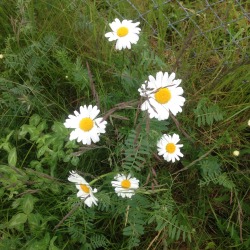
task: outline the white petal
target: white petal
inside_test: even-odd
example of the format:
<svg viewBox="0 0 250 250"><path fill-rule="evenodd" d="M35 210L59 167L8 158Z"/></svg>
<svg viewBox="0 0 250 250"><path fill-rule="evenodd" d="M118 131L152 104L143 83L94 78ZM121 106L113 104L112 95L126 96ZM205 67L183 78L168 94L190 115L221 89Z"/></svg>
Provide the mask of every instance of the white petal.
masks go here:
<svg viewBox="0 0 250 250"><path fill-rule="evenodd" d="M74 140L78 138L78 134L77 130L73 130L70 134L70 138L69 139L70 141Z"/></svg>
<svg viewBox="0 0 250 250"><path fill-rule="evenodd" d="M81 176L74 171L72 171L71 170L70 175L68 178L69 181L72 182L80 184L87 184L86 180Z"/></svg>

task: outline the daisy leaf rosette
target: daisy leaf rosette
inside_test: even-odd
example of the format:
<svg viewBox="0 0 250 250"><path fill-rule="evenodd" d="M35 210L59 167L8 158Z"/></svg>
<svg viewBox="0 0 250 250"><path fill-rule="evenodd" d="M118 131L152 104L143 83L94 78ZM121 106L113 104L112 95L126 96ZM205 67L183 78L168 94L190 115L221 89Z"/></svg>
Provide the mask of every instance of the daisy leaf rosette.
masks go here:
<svg viewBox="0 0 250 250"><path fill-rule="evenodd" d="M183 156L183 155L180 150L181 147L183 147L183 144L177 144L180 140L179 135L175 134L171 135L168 135L164 134L158 142L157 144L158 150L158 155L163 156L164 159L168 162L172 161L174 164L175 160L179 161L181 156L182 158Z"/></svg>
<svg viewBox="0 0 250 250"><path fill-rule="evenodd" d="M113 22L109 24L109 25L112 30L112 32L105 33L105 37L107 37L109 41L115 41L116 39L116 44L115 48L118 50L121 50L126 48L131 49L131 44L135 44L138 42L139 38L139 34L141 29L137 26L141 23L139 22L133 23L132 20L126 20L120 21L117 17Z"/></svg>
<svg viewBox="0 0 250 250"><path fill-rule="evenodd" d="M85 104L84 106L80 106L80 112L76 111L74 111L74 115L69 115L64 124L65 127L68 128L74 129L70 134L70 140L74 140L77 139L77 142L81 142L86 145L90 145L93 140L94 144L100 140L100 134L105 132L107 122L102 120L104 119L102 118L97 118L97 117L100 112L100 110L95 106L89 105L88 108Z"/></svg>
<svg viewBox="0 0 250 250"><path fill-rule="evenodd" d="M181 79L175 79L175 73L171 73L170 75L166 72L164 73L161 71L156 74L156 78L151 75L147 78L150 79L143 84L138 90L141 96L147 99L142 103L141 108L142 111L147 111L151 119L155 118L159 120L165 120L169 118L169 111L175 116L180 112L182 112L182 106L184 105L185 99L182 95L184 91L182 87L179 87L180 83L181 83Z"/></svg>
<svg viewBox="0 0 250 250"><path fill-rule="evenodd" d="M78 190L77 197L78 197L83 200L84 200L84 202L88 207L92 207L93 205L97 205L98 199L92 194L97 192L97 189L92 189L87 181L81 176L74 171L72 171L71 170L70 175L68 178L69 181L75 183L76 187Z"/></svg>
<svg viewBox="0 0 250 250"><path fill-rule="evenodd" d="M110 182L115 189L115 193L116 191L117 195L122 197L123 198L127 197L130 198L135 194L135 190L139 188L139 180L135 178L132 178L130 174L127 175L119 174L114 177L115 181Z"/></svg>

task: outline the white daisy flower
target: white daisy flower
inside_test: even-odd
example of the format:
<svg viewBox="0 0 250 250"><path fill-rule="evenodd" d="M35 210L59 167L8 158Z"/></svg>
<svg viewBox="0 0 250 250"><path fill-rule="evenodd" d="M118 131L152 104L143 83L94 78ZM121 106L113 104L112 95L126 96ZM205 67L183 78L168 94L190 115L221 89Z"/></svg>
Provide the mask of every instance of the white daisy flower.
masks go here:
<svg viewBox="0 0 250 250"><path fill-rule="evenodd" d="M131 176L129 173L128 176L127 176L120 174L119 174L114 177L115 181L112 181L111 183L114 188L115 186L115 191L117 194L117 195L122 197L123 198L127 197L130 198L135 194L135 190L139 188L139 180L135 178L131 178Z"/></svg>
<svg viewBox="0 0 250 250"><path fill-rule="evenodd" d="M250 120L248 120L248 126L250 126Z"/></svg>
<svg viewBox="0 0 250 250"><path fill-rule="evenodd" d="M79 190L77 194L77 197L80 197L88 207L92 207L94 205L92 204L97 205L97 203L98 199L92 194L97 192L97 189L92 190L92 189L85 179L79 175L74 171L72 171L71 170L70 175L68 178L69 181L74 183L76 184L76 188Z"/></svg>
<svg viewBox="0 0 250 250"><path fill-rule="evenodd" d="M97 107L97 106L92 107L92 105L87 106L85 104L84 107L80 105L80 113L76 111L74 111L74 115L69 115L64 124L65 128L71 128L75 129L71 132L69 140L70 139L71 140L77 139L77 142L81 142L80 141L84 144L90 145L92 140L95 143L99 141L100 139L99 137L101 133L105 133L105 130L107 122L102 120L104 119L102 118L96 118L100 111Z"/></svg>
<svg viewBox="0 0 250 250"><path fill-rule="evenodd" d="M141 22L132 23L132 20L123 20L121 23L120 20L116 18L115 21L109 24L113 32L109 32L105 34L105 38L106 36L110 42L111 41L117 40L116 44L116 48L117 50L121 50L126 48L131 49L131 44L135 44L138 42L139 38L138 33L139 35L141 28L137 27L140 23Z"/></svg>
<svg viewBox="0 0 250 250"><path fill-rule="evenodd" d="M141 106L141 110L149 112L149 118L155 118L159 120L164 120L168 119L170 111L175 117L178 112L182 112L182 108L181 108L184 104L185 98L181 96L183 93L183 87L177 87L181 84L181 79L175 79L175 73L170 74L170 75L166 72L164 73L160 71L156 74L156 78L150 75L149 80L144 83L138 90L141 96L148 98Z"/></svg>
<svg viewBox="0 0 250 250"><path fill-rule="evenodd" d="M179 141L180 140L179 135L175 134L172 135L174 136L164 134L158 142L157 144L158 150L158 155L163 155L163 157L166 161L171 162L169 161L175 162L175 160L180 160L180 157L183 157L183 155L180 151L180 148L183 147L183 144L177 144Z"/></svg>

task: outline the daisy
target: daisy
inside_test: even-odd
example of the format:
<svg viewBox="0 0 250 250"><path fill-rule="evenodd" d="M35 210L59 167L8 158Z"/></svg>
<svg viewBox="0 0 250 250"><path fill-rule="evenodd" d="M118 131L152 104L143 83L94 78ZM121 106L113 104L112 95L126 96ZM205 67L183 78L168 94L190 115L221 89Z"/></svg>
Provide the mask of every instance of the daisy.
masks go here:
<svg viewBox="0 0 250 250"><path fill-rule="evenodd" d="M248 120L248 126L250 126L250 120Z"/></svg>
<svg viewBox="0 0 250 250"><path fill-rule="evenodd" d="M175 160L180 160L180 157L183 157L183 155L180 151L180 148L184 146L181 144L177 144L179 141L180 140L179 135L175 134L172 135L174 136L164 134L158 142L157 144L158 150L158 155L163 155L163 157L166 161L171 162L169 161L175 162Z"/></svg>
<svg viewBox="0 0 250 250"><path fill-rule="evenodd" d="M126 19L121 22L120 21L120 20L116 18L115 21L109 24L113 32L109 32L105 34L105 38L106 36L110 42L111 41L117 40L116 44L116 48L117 50L121 50L126 48L131 49L131 44L135 44L138 42L139 38L138 33L139 35L141 28L137 27L140 23L141 22L132 23L132 20L126 20Z"/></svg>
<svg viewBox="0 0 250 250"><path fill-rule="evenodd" d="M122 197L123 198L127 197L130 198L135 194L135 190L139 188L139 180L135 178L131 178L131 176L129 173L128 176L127 176L120 174L119 174L114 177L115 181L112 181L111 183L114 188L115 186L115 191L117 194L117 195Z"/></svg>
<svg viewBox="0 0 250 250"><path fill-rule="evenodd" d="M96 106L89 105L88 108L85 104L84 106L80 106L80 113L76 111L74 111L74 115L69 115L64 124L65 128L71 128L75 129L71 132L69 140L70 139L71 140L77 139L77 142L81 142L80 141L84 144L90 145L92 140L95 143L99 141L100 139L99 137L101 133L105 133L105 130L107 122L102 120L104 119L102 118L96 118L100 111Z"/></svg>
<svg viewBox="0 0 250 250"><path fill-rule="evenodd" d="M72 171L71 170L70 175L68 178L69 181L74 183L76 184L76 188L79 190L77 194L77 197L80 197L88 207L92 207L93 203L94 205L98 205L97 204L98 199L92 194L97 192L97 189L92 190L92 189L85 179L79 175L74 171Z"/></svg>
<svg viewBox="0 0 250 250"><path fill-rule="evenodd" d="M183 93L183 87L177 87L181 84L181 79L175 79L175 73L170 74L170 75L166 72L164 73L160 71L156 74L156 78L150 75L149 80L144 83L138 90L141 96L148 98L141 106L141 110L149 112L149 118L155 118L159 120L164 120L168 119L170 111L175 117L178 112L182 112L182 108L181 108L184 104L185 98L181 96Z"/></svg>

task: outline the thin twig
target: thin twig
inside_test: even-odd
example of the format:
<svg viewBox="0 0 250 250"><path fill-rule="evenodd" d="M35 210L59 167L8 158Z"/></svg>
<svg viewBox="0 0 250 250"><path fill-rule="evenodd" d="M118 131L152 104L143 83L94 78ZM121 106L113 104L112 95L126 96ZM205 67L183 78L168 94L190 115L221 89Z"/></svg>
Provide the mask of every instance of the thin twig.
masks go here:
<svg viewBox="0 0 250 250"><path fill-rule="evenodd" d="M170 116L176 125L179 131L183 133L185 137L191 141L194 141L192 139L183 128L181 128L180 124L177 119L176 119L172 113L170 113Z"/></svg>
<svg viewBox="0 0 250 250"><path fill-rule="evenodd" d="M29 168L25 168L25 169L27 172L31 172L38 175L39 176L47 179L59 181L60 180L49 175L39 172Z"/></svg>
<svg viewBox="0 0 250 250"><path fill-rule="evenodd" d="M95 88L95 85L93 79L92 74L90 70L90 68L88 62L86 62L86 64L88 72L90 83L90 85L92 93L93 96L96 101L98 107L100 107L100 102L98 94Z"/></svg>
<svg viewBox="0 0 250 250"><path fill-rule="evenodd" d="M59 223L54 227L53 231L54 231L59 228L62 224L69 216L73 214L75 210L79 207L81 203L80 202L78 203L71 209L69 213L65 215Z"/></svg>
<svg viewBox="0 0 250 250"><path fill-rule="evenodd" d="M21 193L15 196L17 197L24 196L22 195L29 194L37 193L41 190L40 189L34 190L29 189L27 190L26 191Z"/></svg>
<svg viewBox="0 0 250 250"><path fill-rule="evenodd" d="M142 102L142 98L141 98L137 105L137 110L135 116L134 123L134 127L136 124L139 116L140 110L140 108L138 107L140 107Z"/></svg>
<svg viewBox="0 0 250 250"><path fill-rule="evenodd" d="M207 152L205 154L201 156L197 159L192 162L187 166L185 168L181 169L174 173L172 174L174 175L186 170L187 170L192 166L207 156L214 150L215 146L212 148Z"/></svg>
<svg viewBox="0 0 250 250"><path fill-rule="evenodd" d="M118 110L129 108L130 108L138 104L138 101L136 101L132 100L134 101L124 102L120 103L115 105L115 107L111 109L104 115L103 120L103 121L107 119L111 114Z"/></svg>
<svg viewBox="0 0 250 250"><path fill-rule="evenodd" d="M157 240L160 235L162 231L161 229L158 233L150 243L147 249L146 250L152 249L151 248L152 244Z"/></svg>
<svg viewBox="0 0 250 250"><path fill-rule="evenodd" d="M125 228L126 226L128 221L128 217L130 206L128 205L126 209L125 220Z"/></svg>

